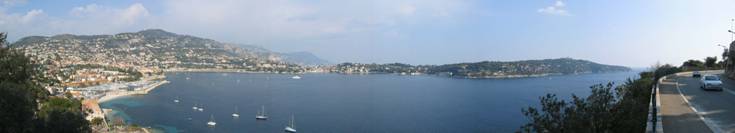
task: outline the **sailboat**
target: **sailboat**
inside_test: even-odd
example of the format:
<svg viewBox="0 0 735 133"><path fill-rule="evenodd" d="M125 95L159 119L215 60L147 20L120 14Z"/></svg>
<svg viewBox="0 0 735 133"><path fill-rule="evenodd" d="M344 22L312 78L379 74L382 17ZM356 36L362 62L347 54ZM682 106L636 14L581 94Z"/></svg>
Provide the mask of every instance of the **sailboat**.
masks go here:
<svg viewBox="0 0 735 133"><path fill-rule="evenodd" d="M239 118L239 115L237 105L235 108L235 112L231 115L235 118Z"/></svg>
<svg viewBox="0 0 735 133"><path fill-rule="evenodd" d="M172 100L176 103L177 103L181 102L179 101L179 97L177 95L176 99Z"/></svg>
<svg viewBox="0 0 735 133"><path fill-rule="evenodd" d="M287 132L293 133L297 132L296 131L294 124L294 117L292 114L292 117L287 126L286 126L284 130Z"/></svg>
<svg viewBox="0 0 735 133"><path fill-rule="evenodd" d="M211 121L207 122L207 125L211 127L213 127L217 124L216 123L214 120L213 115L211 115L210 120Z"/></svg>
<svg viewBox="0 0 735 133"><path fill-rule="evenodd" d="M264 106L263 105L261 111L258 112L256 116L255 115L256 120L266 120L268 119L268 115L267 117Z"/></svg>

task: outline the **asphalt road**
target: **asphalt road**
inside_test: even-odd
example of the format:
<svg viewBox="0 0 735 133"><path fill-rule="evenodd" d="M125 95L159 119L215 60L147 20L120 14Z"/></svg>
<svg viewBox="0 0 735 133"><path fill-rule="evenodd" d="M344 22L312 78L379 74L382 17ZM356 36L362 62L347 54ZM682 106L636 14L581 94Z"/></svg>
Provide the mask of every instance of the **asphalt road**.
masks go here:
<svg viewBox="0 0 735 133"><path fill-rule="evenodd" d="M723 132L735 132L735 81L722 76L720 76L724 84L724 91L705 91L700 88L699 79L691 77L691 71L668 76L660 83L659 89L661 105L662 125L665 133L680 133ZM721 75L724 71L707 71L702 74L712 74Z"/></svg>

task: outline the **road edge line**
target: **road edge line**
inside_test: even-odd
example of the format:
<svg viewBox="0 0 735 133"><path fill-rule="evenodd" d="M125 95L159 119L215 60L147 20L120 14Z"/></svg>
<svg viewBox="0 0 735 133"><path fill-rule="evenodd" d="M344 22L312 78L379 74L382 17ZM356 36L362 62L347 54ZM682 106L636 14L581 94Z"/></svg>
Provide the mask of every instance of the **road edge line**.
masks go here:
<svg viewBox="0 0 735 133"><path fill-rule="evenodd" d="M700 112L694 107L692 105L689 101L684 95L681 90L679 86L679 79L677 78L675 82L675 84L677 91L681 97L693 112L699 116L699 119L703 121L705 124L710 130L711 131L715 133L725 133L719 128L713 126L715 126L713 122L703 116L704 115Z"/></svg>
<svg viewBox="0 0 735 133"><path fill-rule="evenodd" d="M664 133L662 119L661 107L661 103L660 88L660 84L662 80L667 78L668 77L664 77L660 79L657 81L656 90L656 106L657 110L656 115L655 117L657 118L656 127L653 127L656 129L656 133Z"/></svg>

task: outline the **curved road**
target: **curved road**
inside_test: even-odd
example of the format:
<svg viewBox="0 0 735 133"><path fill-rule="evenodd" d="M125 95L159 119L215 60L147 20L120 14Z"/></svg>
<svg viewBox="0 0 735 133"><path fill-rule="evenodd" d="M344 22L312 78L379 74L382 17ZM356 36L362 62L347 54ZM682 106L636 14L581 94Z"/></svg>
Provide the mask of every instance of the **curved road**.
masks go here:
<svg viewBox="0 0 735 133"><path fill-rule="evenodd" d="M705 91L700 88L699 79L691 77L692 73L690 72L676 73L678 74L668 76L662 80L659 87L659 91L661 106L662 123L663 131L667 133L680 133L725 132L735 132L735 81L722 76L723 71L712 71L702 72L703 75L710 74L720 75L724 86L724 91Z"/></svg>

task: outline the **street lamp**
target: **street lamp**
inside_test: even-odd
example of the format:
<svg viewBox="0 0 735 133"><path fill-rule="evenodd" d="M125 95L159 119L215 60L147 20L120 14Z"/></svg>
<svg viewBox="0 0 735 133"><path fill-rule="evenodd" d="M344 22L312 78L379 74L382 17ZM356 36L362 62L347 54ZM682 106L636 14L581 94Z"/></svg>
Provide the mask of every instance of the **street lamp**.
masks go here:
<svg viewBox="0 0 735 133"><path fill-rule="evenodd" d="M718 44L716 45L724 48L722 49L726 49L728 47L720 44Z"/></svg>

